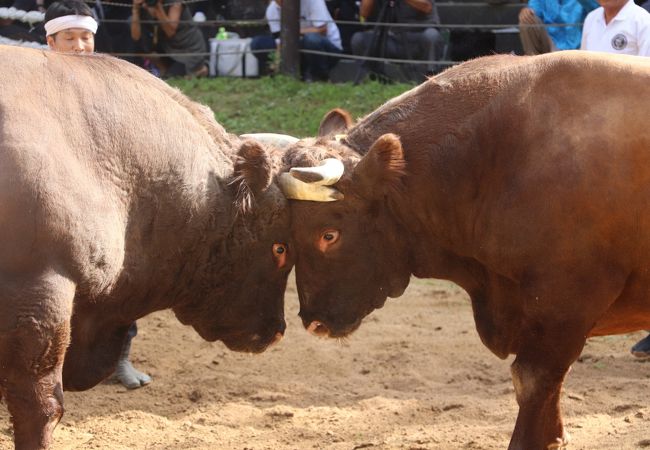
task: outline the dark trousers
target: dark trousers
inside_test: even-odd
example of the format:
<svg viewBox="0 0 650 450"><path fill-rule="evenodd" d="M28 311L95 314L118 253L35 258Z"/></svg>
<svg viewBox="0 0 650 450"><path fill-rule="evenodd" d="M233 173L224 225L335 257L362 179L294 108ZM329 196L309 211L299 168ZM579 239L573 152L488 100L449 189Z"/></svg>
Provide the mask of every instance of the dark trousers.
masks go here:
<svg viewBox="0 0 650 450"><path fill-rule="evenodd" d="M137 323L133 322L130 326L127 333L122 349L121 359L128 359L130 351L131 343L132 339L137 335Z"/></svg>
<svg viewBox="0 0 650 450"><path fill-rule="evenodd" d="M330 56L309 54L302 54L301 58L301 62L303 77L308 75L321 79L327 79L330 70L336 63L338 58ZM253 37L251 44L251 49L258 60L260 69L260 74L264 74L268 73L268 60L269 54L277 48L275 40L272 35L260 35ZM340 54L341 50L331 43L327 37L317 33L307 33L301 37L300 42L301 49L327 52L329 53ZM263 50L270 50L264 53Z"/></svg>
<svg viewBox="0 0 650 450"><path fill-rule="evenodd" d="M422 31L407 31L400 33L389 32L386 37L385 46L382 48L382 43L378 42L374 42L375 48L369 49L372 43L373 37L373 31L365 31L356 33L352 36L351 47L353 54L358 55L363 55L367 53L371 56L382 56L387 58L424 60L433 61L440 58L442 52L443 40L439 31L434 28L428 28Z"/></svg>

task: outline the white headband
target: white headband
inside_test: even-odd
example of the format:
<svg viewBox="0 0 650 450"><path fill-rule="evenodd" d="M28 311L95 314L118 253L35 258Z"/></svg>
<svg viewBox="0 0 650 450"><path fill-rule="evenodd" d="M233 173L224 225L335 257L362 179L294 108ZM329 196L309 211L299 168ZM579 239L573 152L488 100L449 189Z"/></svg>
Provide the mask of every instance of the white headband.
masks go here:
<svg viewBox="0 0 650 450"><path fill-rule="evenodd" d="M46 36L54 35L60 31L73 28L79 28L87 30L95 34L99 26L93 17L84 15L67 15L65 16L61 16L50 20L44 24L46 32Z"/></svg>

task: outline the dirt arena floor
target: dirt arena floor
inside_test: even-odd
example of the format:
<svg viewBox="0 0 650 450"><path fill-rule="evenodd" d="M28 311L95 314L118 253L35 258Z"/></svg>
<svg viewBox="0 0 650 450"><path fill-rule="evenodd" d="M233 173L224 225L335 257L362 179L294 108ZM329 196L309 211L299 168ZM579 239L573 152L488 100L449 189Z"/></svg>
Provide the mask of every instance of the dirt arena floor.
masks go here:
<svg viewBox="0 0 650 450"><path fill-rule="evenodd" d="M154 383L138 391L127 391L115 383L104 383L84 393L66 393L66 414L55 432L55 449L236 449L240 450L313 449L351 450L362 449L506 449L517 412L509 371L510 360L501 361L482 346L474 327L469 300L464 292L451 283L429 280L414 280L402 298L389 300L384 308L367 317L361 329L344 342L321 340L306 334L297 316L298 302L293 281L285 297L288 328L282 343L261 355L233 354L220 343L204 343L193 330L178 323L170 312L157 313L139 321L139 334L132 347L135 365L153 375ZM565 420L572 439L570 449L633 449L650 447L650 362L635 359L627 349L645 333L591 339L569 376L562 397ZM4 407L0 416L0 448L12 448L8 416Z"/></svg>

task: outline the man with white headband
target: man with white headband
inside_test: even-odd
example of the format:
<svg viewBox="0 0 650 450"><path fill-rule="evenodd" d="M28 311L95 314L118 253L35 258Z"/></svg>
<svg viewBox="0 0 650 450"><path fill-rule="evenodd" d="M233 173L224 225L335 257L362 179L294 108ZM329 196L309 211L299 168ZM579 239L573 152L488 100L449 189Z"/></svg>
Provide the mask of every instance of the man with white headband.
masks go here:
<svg viewBox="0 0 650 450"><path fill-rule="evenodd" d="M61 0L53 3L49 6L45 14L44 24L47 43L51 50L62 52L89 53L94 52L95 43L94 38L98 25L93 17L91 9L83 2L79 0Z"/></svg>

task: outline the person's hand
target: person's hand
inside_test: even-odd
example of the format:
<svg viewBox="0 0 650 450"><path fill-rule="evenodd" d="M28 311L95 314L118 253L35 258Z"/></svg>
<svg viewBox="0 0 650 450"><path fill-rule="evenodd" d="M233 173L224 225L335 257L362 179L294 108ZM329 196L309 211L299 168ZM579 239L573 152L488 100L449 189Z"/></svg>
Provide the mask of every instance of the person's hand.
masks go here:
<svg viewBox="0 0 650 450"><path fill-rule="evenodd" d="M519 20L521 23L525 23L530 24L534 23L536 15L532 9L527 7L525 7L520 10L519 16Z"/></svg>
<svg viewBox="0 0 650 450"><path fill-rule="evenodd" d="M133 0L132 11L132 16L137 19L139 19L141 9L142 9L145 3L143 2L146 0Z"/></svg>
<svg viewBox="0 0 650 450"><path fill-rule="evenodd" d="M150 15L155 18L159 19L162 18L161 13L164 13L163 5L162 0L158 0L154 6L151 6L147 3L145 3L145 7Z"/></svg>

